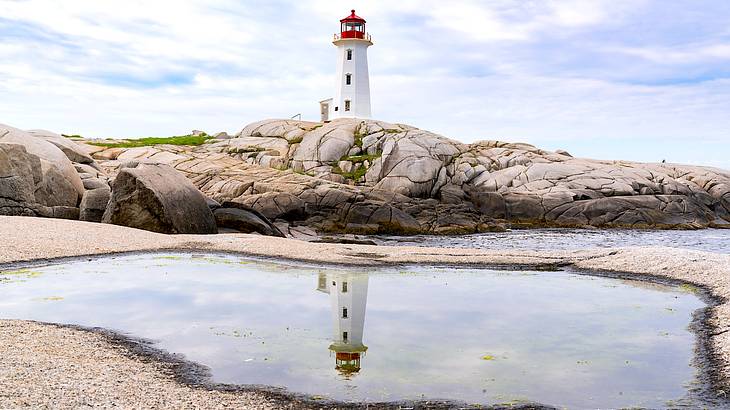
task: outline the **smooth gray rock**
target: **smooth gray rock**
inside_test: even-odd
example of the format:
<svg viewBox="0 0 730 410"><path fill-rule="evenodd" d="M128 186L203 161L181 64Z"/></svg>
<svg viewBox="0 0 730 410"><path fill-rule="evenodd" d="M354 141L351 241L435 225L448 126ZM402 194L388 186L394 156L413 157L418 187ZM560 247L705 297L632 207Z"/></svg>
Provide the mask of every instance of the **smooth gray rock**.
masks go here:
<svg viewBox="0 0 730 410"><path fill-rule="evenodd" d="M83 221L94 222L101 222L111 196L111 189L107 186L96 189L87 190L82 198L80 205L80 210L79 219Z"/></svg>
<svg viewBox="0 0 730 410"><path fill-rule="evenodd" d="M589 225L599 227L607 226L644 228L649 227L673 227L694 228L707 226L714 218L713 212L704 205L680 195L668 195L646 196L610 197L574 202L555 208L548 217L564 225Z"/></svg>
<svg viewBox="0 0 730 410"><path fill-rule="evenodd" d="M91 164L95 161L80 146L71 140L53 132L45 130L27 130L28 133L36 137L41 138L51 143L60 149L67 157L70 161L81 164Z"/></svg>
<svg viewBox="0 0 730 410"><path fill-rule="evenodd" d="M28 153L23 145L0 143L0 215L20 215L35 216L34 207L38 202L35 197L36 186L42 182L42 177L40 159L36 156Z"/></svg>
<svg viewBox="0 0 730 410"><path fill-rule="evenodd" d="M81 177L82 174L87 174L93 177L97 177L106 175L99 169L99 165L95 162L91 164L73 163L74 167Z"/></svg>
<svg viewBox="0 0 730 410"><path fill-rule="evenodd" d="M0 143L0 215L39 216L44 217L70 219L78 219L79 211L74 200L65 206L59 199L75 197L75 190L56 169L35 155L28 153L23 145Z"/></svg>
<svg viewBox="0 0 730 410"><path fill-rule="evenodd" d="M286 237L283 233L265 217L261 214L253 209L242 206L239 204L234 207L223 207L216 209L213 213L217 224L219 228L227 228L236 230L243 233L257 233L268 236Z"/></svg>
<svg viewBox="0 0 730 410"><path fill-rule="evenodd" d="M465 199L465 192L461 188L454 185L449 184L441 188L439 195L442 203L451 204L459 204L464 203Z"/></svg>
<svg viewBox="0 0 730 410"><path fill-rule="evenodd" d="M82 180L84 187L87 190L92 190L102 188L109 188L108 184L105 180L97 178L90 178Z"/></svg>
<svg viewBox="0 0 730 410"><path fill-rule="evenodd" d="M482 214L497 219L503 219L507 217L507 207L505 199L501 194L494 192L482 192L477 191L469 193L474 204Z"/></svg>
<svg viewBox="0 0 730 410"><path fill-rule="evenodd" d="M52 215L51 217L59 219L79 220L80 214L80 209L76 207L56 206L51 207L52 211Z"/></svg>
<svg viewBox="0 0 730 410"><path fill-rule="evenodd" d="M47 161L40 159L41 171L43 178L36 188L35 196L36 201L47 206L57 206L76 207L80 199L76 187L69 182L66 175L62 174L58 168Z"/></svg>
<svg viewBox="0 0 730 410"><path fill-rule="evenodd" d="M348 209L344 219L345 225L354 231L363 230L355 227L362 227L375 226L378 233L406 234L419 232L421 229L419 222L409 214L388 204L375 201L363 201L352 205Z"/></svg>
<svg viewBox="0 0 730 410"><path fill-rule="evenodd" d="M246 197L243 201L236 201L258 211L267 218L272 220L277 219L283 219L288 220L301 218L304 214L305 203L299 198L291 194L283 192L276 192L272 191Z"/></svg>
<svg viewBox="0 0 730 410"><path fill-rule="evenodd" d="M38 201L49 206L77 206L84 189L83 185L72 163L61 150L51 143L42 138L36 137L24 131L15 128L0 124L0 143L6 143L23 145L28 153L35 155L41 160L41 171L44 175L43 179L47 182L44 188L44 199Z"/></svg>
<svg viewBox="0 0 730 410"><path fill-rule="evenodd" d="M221 205L219 202L212 199L208 197L205 197L206 202L208 206L211 211L215 211L217 209L221 207Z"/></svg>
<svg viewBox="0 0 730 410"><path fill-rule="evenodd" d="M206 202L205 198L187 178L166 164L139 163L135 164L124 164L112 185L112 195L101 222L122 225L155 232L174 234L217 234L215 219Z"/></svg>

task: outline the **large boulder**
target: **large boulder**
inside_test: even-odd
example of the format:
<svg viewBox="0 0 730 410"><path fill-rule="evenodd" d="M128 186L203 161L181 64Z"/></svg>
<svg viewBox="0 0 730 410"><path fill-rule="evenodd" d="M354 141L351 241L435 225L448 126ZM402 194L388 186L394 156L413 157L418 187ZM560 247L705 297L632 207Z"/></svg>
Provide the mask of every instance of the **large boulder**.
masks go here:
<svg viewBox="0 0 730 410"><path fill-rule="evenodd" d="M197 188L183 175L167 165L132 161L122 166L112 185L112 195L101 222L132 227L156 232L172 234L212 234L217 233L215 218L208 206L205 198Z"/></svg>
<svg viewBox="0 0 730 410"><path fill-rule="evenodd" d="M36 216L35 210L37 202L35 196L36 186L41 183L42 179L40 159L36 156L28 153L23 145L0 143L0 215L19 215Z"/></svg>
<svg viewBox="0 0 730 410"><path fill-rule="evenodd" d="M54 206L77 207L80 196L84 194L83 182L81 185L81 190L69 181L68 174L64 172L56 166L49 162L41 159L41 173L43 177L42 181L37 187L35 195L37 201L47 206ZM74 178L80 180L77 174Z"/></svg>
<svg viewBox="0 0 730 410"><path fill-rule="evenodd" d="M24 131L15 128L0 124L0 143L18 144L24 146L27 152L34 155L40 159L40 169L46 184L42 189L44 198L38 200L48 206L61 206L76 207L85 190L82 182L72 163L58 147L42 138L34 136Z"/></svg>
<svg viewBox="0 0 730 410"><path fill-rule="evenodd" d="M0 215L36 216L71 219L78 219L79 211L74 204L64 205L64 199L73 198L76 194L73 188L47 161L41 160L38 156L28 153L23 145L0 143Z"/></svg>

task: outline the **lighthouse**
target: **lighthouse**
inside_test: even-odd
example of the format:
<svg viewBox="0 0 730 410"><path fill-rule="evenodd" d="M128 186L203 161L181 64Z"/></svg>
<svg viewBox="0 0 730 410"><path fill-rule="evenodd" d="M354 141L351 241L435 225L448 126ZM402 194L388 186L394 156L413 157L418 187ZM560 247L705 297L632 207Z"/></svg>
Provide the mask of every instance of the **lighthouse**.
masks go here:
<svg viewBox="0 0 730 410"><path fill-rule="evenodd" d="M370 34L366 32L366 20L356 15L355 10L351 10L351 14L340 21L340 34L335 34L333 43L337 48L337 81L334 98L326 100L320 102L321 117L322 123L337 118L370 118L371 114L369 75L368 69L367 48L373 45Z"/></svg>
<svg viewBox="0 0 730 410"><path fill-rule="evenodd" d="M342 376L349 377L360 371L361 367L361 358L368 349L363 343L364 326L368 286L368 275L360 273L332 273L328 274L320 273L317 290L329 294L333 324L333 339L329 349L335 356L335 368Z"/></svg>

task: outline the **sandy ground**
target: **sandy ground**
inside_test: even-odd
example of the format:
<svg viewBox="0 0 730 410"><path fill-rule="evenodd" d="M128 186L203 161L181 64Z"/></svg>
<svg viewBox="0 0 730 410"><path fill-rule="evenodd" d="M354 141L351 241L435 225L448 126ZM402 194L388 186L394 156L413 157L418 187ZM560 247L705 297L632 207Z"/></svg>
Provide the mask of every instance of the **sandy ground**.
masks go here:
<svg viewBox="0 0 730 410"><path fill-rule="evenodd" d="M598 272L620 272L643 280L651 276L689 282L709 291L718 303L710 311L710 345L716 360L710 375L716 378L717 387L724 389L730 379L730 288L730 255L671 248L631 248L546 252L405 247L391 247L310 243L296 240L240 234L214 235L162 235L119 226L53 219L0 216L0 265L29 264L56 258L98 255L113 253L164 250L195 250L237 252L253 256L294 259L303 261L361 265L404 263L475 264L486 266L517 266L531 268L559 266ZM33 407L122 407L211 408L224 407L247 408L281 408L285 403L272 401L265 396L254 392L225 393L181 385L161 364L132 355L100 334L74 329L20 321L0 321L0 408Z"/></svg>

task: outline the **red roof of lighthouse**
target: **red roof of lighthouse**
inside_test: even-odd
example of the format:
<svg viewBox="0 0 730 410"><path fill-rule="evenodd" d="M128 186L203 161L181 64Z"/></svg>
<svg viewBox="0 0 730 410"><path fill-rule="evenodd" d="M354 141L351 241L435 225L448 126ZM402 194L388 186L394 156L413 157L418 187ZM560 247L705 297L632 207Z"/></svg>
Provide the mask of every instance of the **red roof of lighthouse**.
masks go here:
<svg viewBox="0 0 730 410"><path fill-rule="evenodd" d="M345 19L340 20L342 23L347 22L359 22L366 23L365 19L364 19L360 17L355 14L355 10L353 9L350 16L343 18Z"/></svg>

